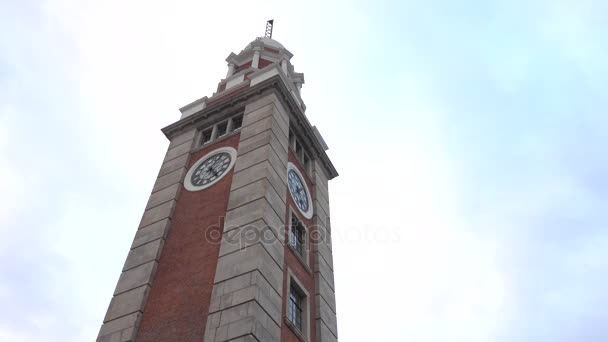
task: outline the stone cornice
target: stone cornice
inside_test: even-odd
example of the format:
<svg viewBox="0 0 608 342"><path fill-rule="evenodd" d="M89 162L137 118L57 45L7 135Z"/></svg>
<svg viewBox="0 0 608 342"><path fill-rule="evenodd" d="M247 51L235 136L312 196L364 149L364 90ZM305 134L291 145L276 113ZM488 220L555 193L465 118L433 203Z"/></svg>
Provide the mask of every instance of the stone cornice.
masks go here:
<svg viewBox="0 0 608 342"><path fill-rule="evenodd" d="M336 177L338 173L325 151L323 146L316 137L313 128L300 107L296 102L288 87L280 75L276 75L249 88L236 92L231 95L227 92L228 97L223 101L219 101L215 103L211 103L204 109L163 128L162 131L166 137L170 139L180 133L188 130L194 127L198 127L244 108L247 103L254 98L263 96L274 92L288 111L292 125L301 134L304 139L303 143L310 149L319 160L324 167L329 180Z"/></svg>

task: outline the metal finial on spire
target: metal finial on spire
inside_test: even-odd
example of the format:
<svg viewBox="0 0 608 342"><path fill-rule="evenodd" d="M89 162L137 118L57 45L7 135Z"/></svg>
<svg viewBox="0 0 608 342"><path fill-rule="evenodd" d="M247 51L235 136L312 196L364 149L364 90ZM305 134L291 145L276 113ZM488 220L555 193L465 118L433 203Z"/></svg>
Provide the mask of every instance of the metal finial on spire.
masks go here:
<svg viewBox="0 0 608 342"><path fill-rule="evenodd" d="M272 38L273 26L273 19L269 20L268 20L266 24L265 34L264 37L267 38Z"/></svg>

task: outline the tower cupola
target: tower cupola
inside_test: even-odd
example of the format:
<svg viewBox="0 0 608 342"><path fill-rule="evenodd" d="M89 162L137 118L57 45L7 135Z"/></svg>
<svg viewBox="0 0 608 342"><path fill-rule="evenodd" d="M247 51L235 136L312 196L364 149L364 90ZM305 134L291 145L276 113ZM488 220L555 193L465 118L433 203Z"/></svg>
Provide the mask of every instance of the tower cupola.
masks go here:
<svg viewBox="0 0 608 342"><path fill-rule="evenodd" d="M280 75L301 110L305 112L306 108L301 96L301 89L304 82L304 74L296 72L291 60L293 54L277 41L268 37L258 37L252 41L242 50L238 54L232 53L225 59L228 64L227 76L219 82L215 93L210 97L206 96L180 109L182 113L182 119L206 107L210 104L219 102L235 92L254 85L276 75Z"/></svg>
<svg viewBox="0 0 608 342"><path fill-rule="evenodd" d="M247 45L239 54L232 53L225 59L228 63L228 71L225 79L220 82L218 86L218 93L222 92L231 88L256 75L260 74L259 70L269 70L275 67L280 70L289 82L288 83L293 89L298 101L302 103L300 95L301 88L304 83L304 77L303 73L297 73L291 63L292 53L276 40L266 37L258 37Z"/></svg>

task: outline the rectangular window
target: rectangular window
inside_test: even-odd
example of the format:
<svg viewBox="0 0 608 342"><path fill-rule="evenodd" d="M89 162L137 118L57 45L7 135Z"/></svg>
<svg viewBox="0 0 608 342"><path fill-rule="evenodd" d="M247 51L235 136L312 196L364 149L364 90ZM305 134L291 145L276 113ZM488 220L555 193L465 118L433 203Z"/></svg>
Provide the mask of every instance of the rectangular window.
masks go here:
<svg viewBox="0 0 608 342"><path fill-rule="evenodd" d="M210 128L203 131L202 130L201 137L201 145L205 144L211 141L212 135L212 128Z"/></svg>
<svg viewBox="0 0 608 342"><path fill-rule="evenodd" d="M306 171L306 172L310 173L310 157L309 159L308 154L304 153L303 158L303 162L304 168Z"/></svg>
<svg viewBox="0 0 608 342"><path fill-rule="evenodd" d="M289 306L288 319L298 330L302 331L302 318L304 297L296 287L292 283L290 287Z"/></svg>
<svg viewBox="0 0 608 342"><path fill-rule="evenodd" d="M218 124L217 126L216 137L218 138L224 136L227 132L227 126L228 122L226 121L223 122Z"/></svg>
<svg viewBox="0 0 608 342"><path fill-rule="evenodd" d="M295 136L291 130L289 130L289 146L293 149L295 149Z"/></svg>
<svg viewBox="0 0 608 342"><path fill-rule="evenodd" d="M304 257L305 237L305 228L303 224L292 214L292 219L290 232L290 236L289 240L290 244L300 256Z"/></svg>
<svg viewBox="0 0 608 342"><path fill-rule="evenodd" d="M242 127L243 117L244 116L240 115L233 118L232 119L232 131L234 131L239 129Z"/></svg>
<svg viewBox="0 0 608 342"><path fill-rule="evenodd" d="M296 140L296 146L295 150L296 156L298 160L302 160L303 147L297 139Z"/></svg>

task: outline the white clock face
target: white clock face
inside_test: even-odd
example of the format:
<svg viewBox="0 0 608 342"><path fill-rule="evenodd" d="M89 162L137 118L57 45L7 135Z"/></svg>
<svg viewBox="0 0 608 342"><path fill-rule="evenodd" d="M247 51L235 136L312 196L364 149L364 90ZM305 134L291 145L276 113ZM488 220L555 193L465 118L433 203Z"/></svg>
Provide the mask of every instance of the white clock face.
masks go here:
<svg viewBox="0 0 608 342"><path fill-rule="evenodd" d="M288 186L291 196L301 213L308 219L312 218L313 211L312 206L312 201L310 193L303 176L294 164L288 162L287 178L288 176Z"/></svg>
<svg viewBox="0 0 608 342"><path fill-rule="evenodd" d="M233 166L236 160L236 149L229 147L222 147L224 148L219 148L207 154L194 163L186 175L184 182L185 188L190 191L196 191L205 189L213 185L223 178Z"/></svg>

